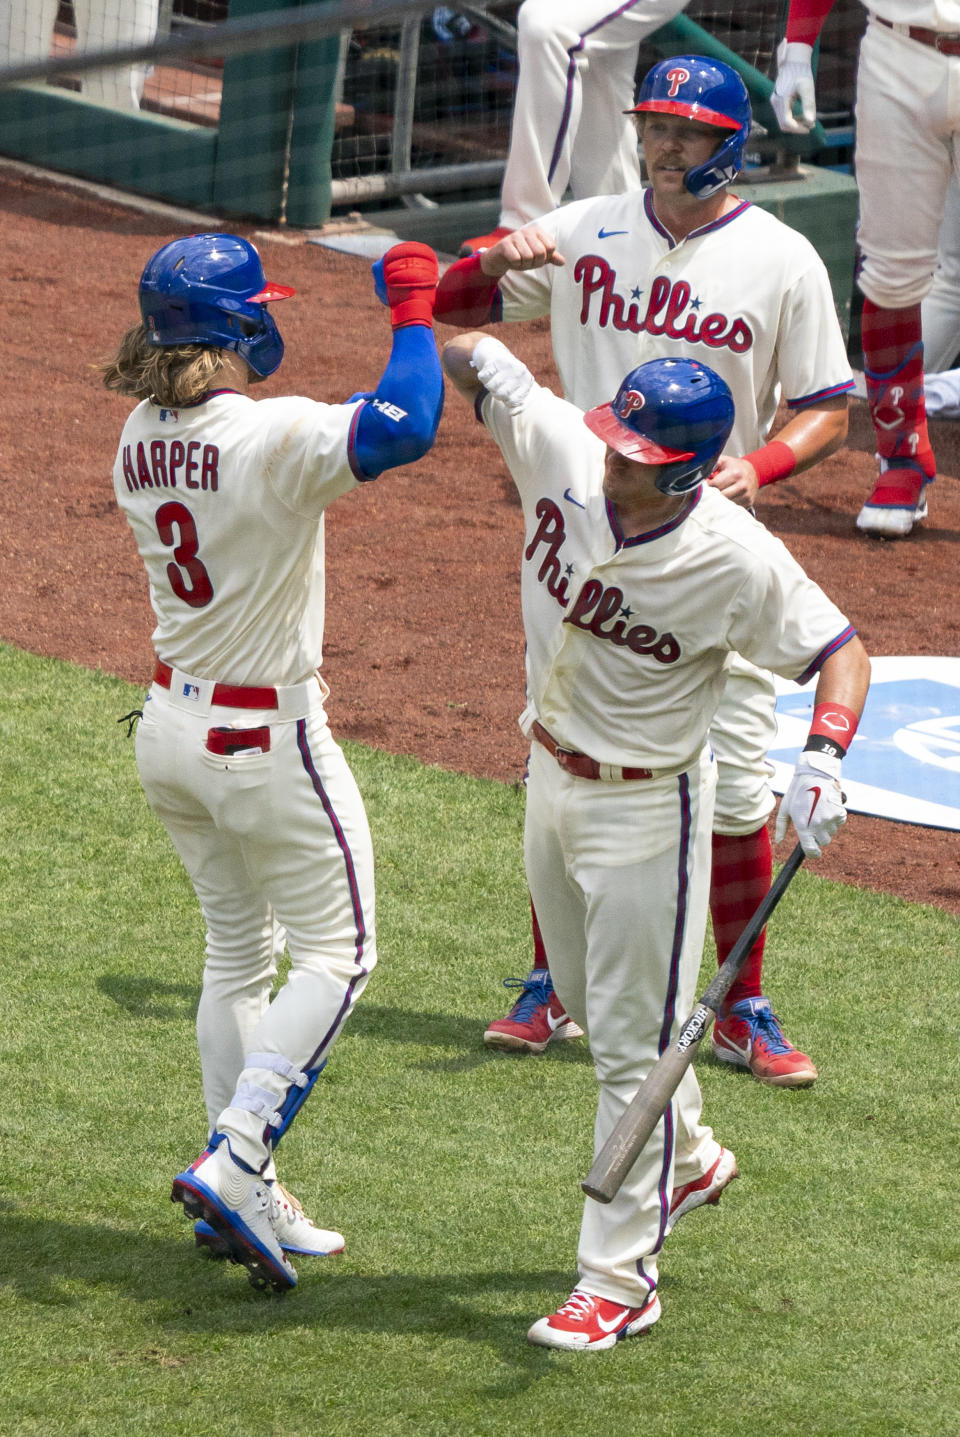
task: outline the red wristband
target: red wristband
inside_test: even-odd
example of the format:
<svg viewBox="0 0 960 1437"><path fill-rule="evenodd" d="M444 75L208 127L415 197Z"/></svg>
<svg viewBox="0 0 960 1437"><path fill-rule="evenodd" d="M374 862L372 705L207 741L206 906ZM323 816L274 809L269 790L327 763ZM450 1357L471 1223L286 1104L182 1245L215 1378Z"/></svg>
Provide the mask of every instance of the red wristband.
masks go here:
<svg viewBox="0 0 960 1437"><path fill-rule="evenodd" d="M482 254L475 254L453 263L442 277L438 286L435 318L452 326L467 327L489 324L494 317L492 311L498 291L498 280L487 276L481 269Z"/></svg>
<svg viewBox="0 0 960 1437"><path fill-rule="evenodd" d="M846 753L858 727L858 716L850 709L839 703L822 702L816 705L807 741L806 747L821 748L829 752L836 752L837 756L842 758Z"/></svg>
<svg viewBox="0 0 960 1437"><path fill-rule="evenodd" d="M390 302L391 325L394 330L412 325L432 326L436 290L411 290L403 299Z"/></svg>
<svg viewBox="0 0 960 1437"><path fill-rule="evenodd" d="M774 440L757 450L742 456L754 467L760 488L789 476L796 468L796 457L790 446L780 440Z"/></svg>

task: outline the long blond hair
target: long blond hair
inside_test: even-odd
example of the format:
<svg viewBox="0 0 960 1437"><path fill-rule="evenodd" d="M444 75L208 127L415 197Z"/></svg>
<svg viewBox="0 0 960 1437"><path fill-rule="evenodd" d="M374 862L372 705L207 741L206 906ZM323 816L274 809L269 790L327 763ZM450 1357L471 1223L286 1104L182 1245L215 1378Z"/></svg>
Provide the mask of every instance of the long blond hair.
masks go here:
<svg viewBox="0 0 960 1437"><path fill-rule="evenodd" d="M145 326L141 321L127 330L113 358L97 366L106 388L139 399L150 399L159 405L172 408L184 407L198 402L210 388L224 367L223 350L194 344L158 347L147 343Z"/></svg>

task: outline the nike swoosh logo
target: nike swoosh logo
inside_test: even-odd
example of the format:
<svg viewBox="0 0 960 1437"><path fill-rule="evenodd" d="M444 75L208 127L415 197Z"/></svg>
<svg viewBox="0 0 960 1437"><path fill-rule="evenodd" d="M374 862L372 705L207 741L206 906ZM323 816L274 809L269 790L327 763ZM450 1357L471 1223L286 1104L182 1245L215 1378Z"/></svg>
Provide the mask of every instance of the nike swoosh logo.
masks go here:
<svg viewBox="0 0 960 1437"><path fill-rule="evenodd" d="M736 1054L748 1062L751 1054L751 1041L742 1046L725 1034L721 1035L715 1035L715 1038L724 1046Z"/></svg>
<svg viewBox="0 0 960 1437"><path fill-rule="evenodd" d="M602 227L598 230L597 235L598 239L604 239L613 236L628 234L629 230L609 231Z"/></svg>
<svg viewBox="0 0 960 1437"><path fill-rule="evenodd" d="M558 1027L563 1025L569 1021L568 1017L565 1013L556 1018L548 1009L547 1015L547 1019L551 1032L555 1031Z"/></svg>
<svg viewBox="0 0 960 1437"><path fill-rule="evenodd" d="M812 821L814 813L821 795L821 789L818 787L811 787L809 793L813 795L807 822L808 824Z"/></svg>
<svg viewBox="0 0 960 1437"><path fill-rule="evenodd" d="M609 1320L605 1320L596 1312L595 1317L596 1321L601 1330L607 1333L612 1332L623 1324L624 1318L624 1314L622 1311L619 1315Z"/></svg>
<svg viewBox="0 0 960 1437"><path fill-rule="evenodd" d="M574 497L569 487L564 490L563 498L569 502L582 509L587 507Z"/></svg>

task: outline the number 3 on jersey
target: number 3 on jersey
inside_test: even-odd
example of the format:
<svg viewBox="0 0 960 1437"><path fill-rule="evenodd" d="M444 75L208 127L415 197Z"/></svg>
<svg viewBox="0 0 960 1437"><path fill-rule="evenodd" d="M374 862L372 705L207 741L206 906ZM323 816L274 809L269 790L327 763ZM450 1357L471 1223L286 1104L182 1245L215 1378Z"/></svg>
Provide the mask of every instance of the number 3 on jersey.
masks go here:
<svg viewBox="0 0 960 1437"><path fill-rule="evenodd" d="M208 573L198 556L199 542L194 518L186 505L176 501L169 501L160 506L156 513L156 524L161 541L168 546L173 546L173 561L167 567L167 574L174 593L191 607L203 607L213 599L214 590Z"/></svg>

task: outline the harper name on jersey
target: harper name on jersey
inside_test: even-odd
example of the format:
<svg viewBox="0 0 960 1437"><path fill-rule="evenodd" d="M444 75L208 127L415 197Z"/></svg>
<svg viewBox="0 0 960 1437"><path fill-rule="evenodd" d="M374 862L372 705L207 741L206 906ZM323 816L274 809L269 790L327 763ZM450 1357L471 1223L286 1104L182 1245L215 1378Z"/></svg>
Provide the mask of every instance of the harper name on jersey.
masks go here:
<svg viewBox="0 0 960 1437"><path fill-rule="evenodd" d="M185 444L179 440L156 439L146 443L124 444L119 452L123 477L130 492L153 487L176 488L179 475L185 488L217 492L219 485L219 446L194 440Z"/></svg>

